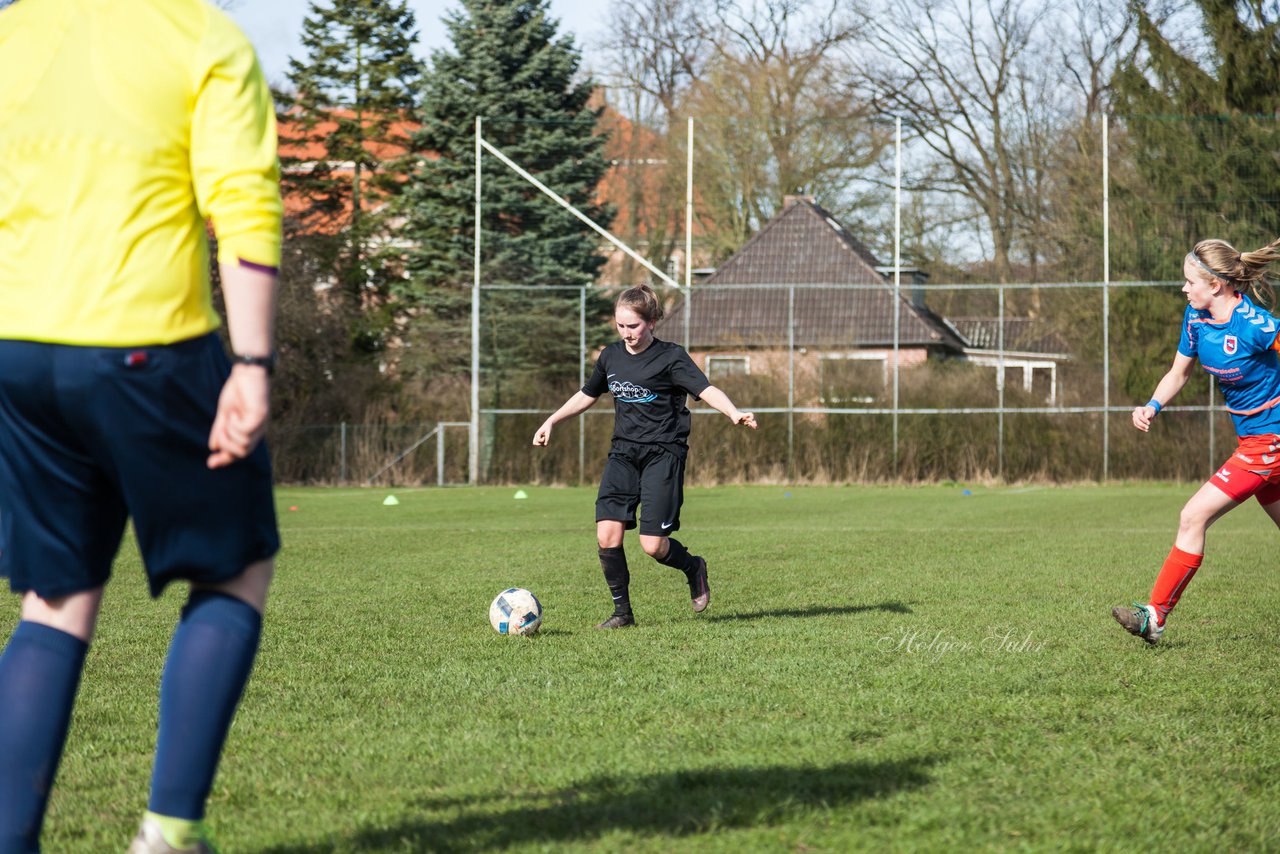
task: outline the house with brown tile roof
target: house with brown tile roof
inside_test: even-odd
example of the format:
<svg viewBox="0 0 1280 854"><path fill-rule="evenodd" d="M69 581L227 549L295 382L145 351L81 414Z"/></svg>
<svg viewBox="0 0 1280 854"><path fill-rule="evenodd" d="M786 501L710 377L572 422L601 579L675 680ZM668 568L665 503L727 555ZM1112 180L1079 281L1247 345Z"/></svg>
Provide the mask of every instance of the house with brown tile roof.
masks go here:
<svg viewBox="0 0 1280 854"><path fill-rule="evenodd" d="M904 271L902 286L896 295L891 279L892 267L886 267L829 212L809 197L788 197L785 208L707 278L693 287L688 300L677 304L659 326L658 337L686 343L710 377L789 371L789 352L795 351L794 370L815 380L824 404L871 403L882 398L893 368L896 318L898 367L905 369L932 359L963 359L981 365L1023 371L1023 384L1029 391L1034 380L1052 402L1057 396L1057 364L1069 356L1061 352L996 350L990 338L993 318L967 318L971 338L954 323L930 311L912 285L924 282L919 270ZM1031 329L1024 319L1005 319L1006 349L1012 342L1011 328Z"/></svg>

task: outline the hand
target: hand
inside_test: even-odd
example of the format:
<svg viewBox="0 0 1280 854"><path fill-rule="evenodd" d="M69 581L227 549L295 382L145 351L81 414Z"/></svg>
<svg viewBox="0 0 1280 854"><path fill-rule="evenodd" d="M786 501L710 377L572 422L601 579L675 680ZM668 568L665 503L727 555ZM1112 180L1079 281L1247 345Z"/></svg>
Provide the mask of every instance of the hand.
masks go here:
<svg viewBox="0 0 1280 854"><path fill-rule="evenodd" d="M1156 414L1155 408L1148 405L1144 405L1135 408L1132 413L1132 422L1135 427L1143 432L1149 432L1150 426Z"/></svg>
<svg viewBox="0 0 1280 854"><path fill-rule="evenodd" d="M735 410L733 417L735 425L747 426L754 430L758 428L754 413Z"/></svg>
<svg viewBox="0 0 1280 854"><path fill-rule="evenodd" d="M548 421L542 424L535 434L532 443L535 446L548 446L552 430L552 423Z"/></svg>
<svg viewBox="0 0 1280 854"><path fill-rule="evenodd" d="M211 469L221 468L247 456L254 450L265 434L269 411L269 380L265 368L236 364L222 389L208 443L211 452L206 465Z"/></svg>

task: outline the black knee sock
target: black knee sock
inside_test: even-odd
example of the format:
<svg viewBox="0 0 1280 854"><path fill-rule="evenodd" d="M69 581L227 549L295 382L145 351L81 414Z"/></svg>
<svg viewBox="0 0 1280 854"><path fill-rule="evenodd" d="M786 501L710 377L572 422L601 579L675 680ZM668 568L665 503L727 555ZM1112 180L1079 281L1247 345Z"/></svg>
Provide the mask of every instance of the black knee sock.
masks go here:
<svg viewBox="0 0 1280 854"><path fill-rule="evenodd" d="M673 538L668 538L669 548L665 557L658 559L659 563L682 571L688 576L698 568L698 559L690 553L687 548L677 540Z"/></svg>
<svg viewBox="0 0 1280 854"><path fill-rule="evenodd" d="M599 548L598 555L605 579L613 598L615 615L632 614L632 609L629 600L629 572L625 552L621 546L612 548Z"/></svg>

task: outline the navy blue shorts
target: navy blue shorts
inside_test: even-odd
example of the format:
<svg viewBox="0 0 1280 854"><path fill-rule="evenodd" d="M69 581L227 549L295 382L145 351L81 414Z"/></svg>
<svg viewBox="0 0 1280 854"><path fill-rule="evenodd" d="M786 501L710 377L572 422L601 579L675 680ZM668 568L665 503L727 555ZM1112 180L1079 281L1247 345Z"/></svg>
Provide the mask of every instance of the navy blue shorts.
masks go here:
<svg viewBox="0 0 1280 854"><path fill-rule="evenodd" d="M0 339L0 576L7 576L14 592L32 591L49 600L105 585L128 518L132 519L153 597L174 579L216 584L238 576L249 564L270 557L279 549L269 453L262 444L247 458L219 470L207 469L208 439L221 389L231 368L218 336L211 334L172 345L140 347L84 347Z"/></svg>
<svg viewBox="0 0 1280 854"><path fill-rule="evenodd" d="M636 528L636 507L640 506L639 534L665 537L680 529L679 513L683 502L684 456L661 445L614 440L602 477L596 504L596 522L608 520L623 522L626 529Z"/></svg>

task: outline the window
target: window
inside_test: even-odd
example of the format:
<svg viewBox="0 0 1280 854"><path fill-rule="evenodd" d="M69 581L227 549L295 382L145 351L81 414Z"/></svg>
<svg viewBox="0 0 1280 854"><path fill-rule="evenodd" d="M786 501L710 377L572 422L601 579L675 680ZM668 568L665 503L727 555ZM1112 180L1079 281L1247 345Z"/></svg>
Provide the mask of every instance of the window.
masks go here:
<svg viewBox="0 0 1280 854"><path fill-rule="evenodd" d="M995 381L998 389L1003 381L1004 389L1020 388L1025 392L1034 394L1051 405L1059 405L1059 389L1056 362L1042 359L1030 359L1018 356L1007 356L1003 361L1004 371L1003 378L1000 373L1001 362L998 356L970 354L968 359L972 364L995 368Z"/></svg>
<svg viewBox="0 0 1280 854"><path fill-rule="evenodd" d="M706 373L709 381L714 382L732 377L744 377L750 375L750 356L742 356L708 355L706 359Z"/></svg>
<svg viewBox="0 0 1280 854"><path fill-rule="evenodd" d="M823 404L874 403L883 396L888 380L887 358L881 354L824 354L819 356L819 375L821 400Z"/></svg>

